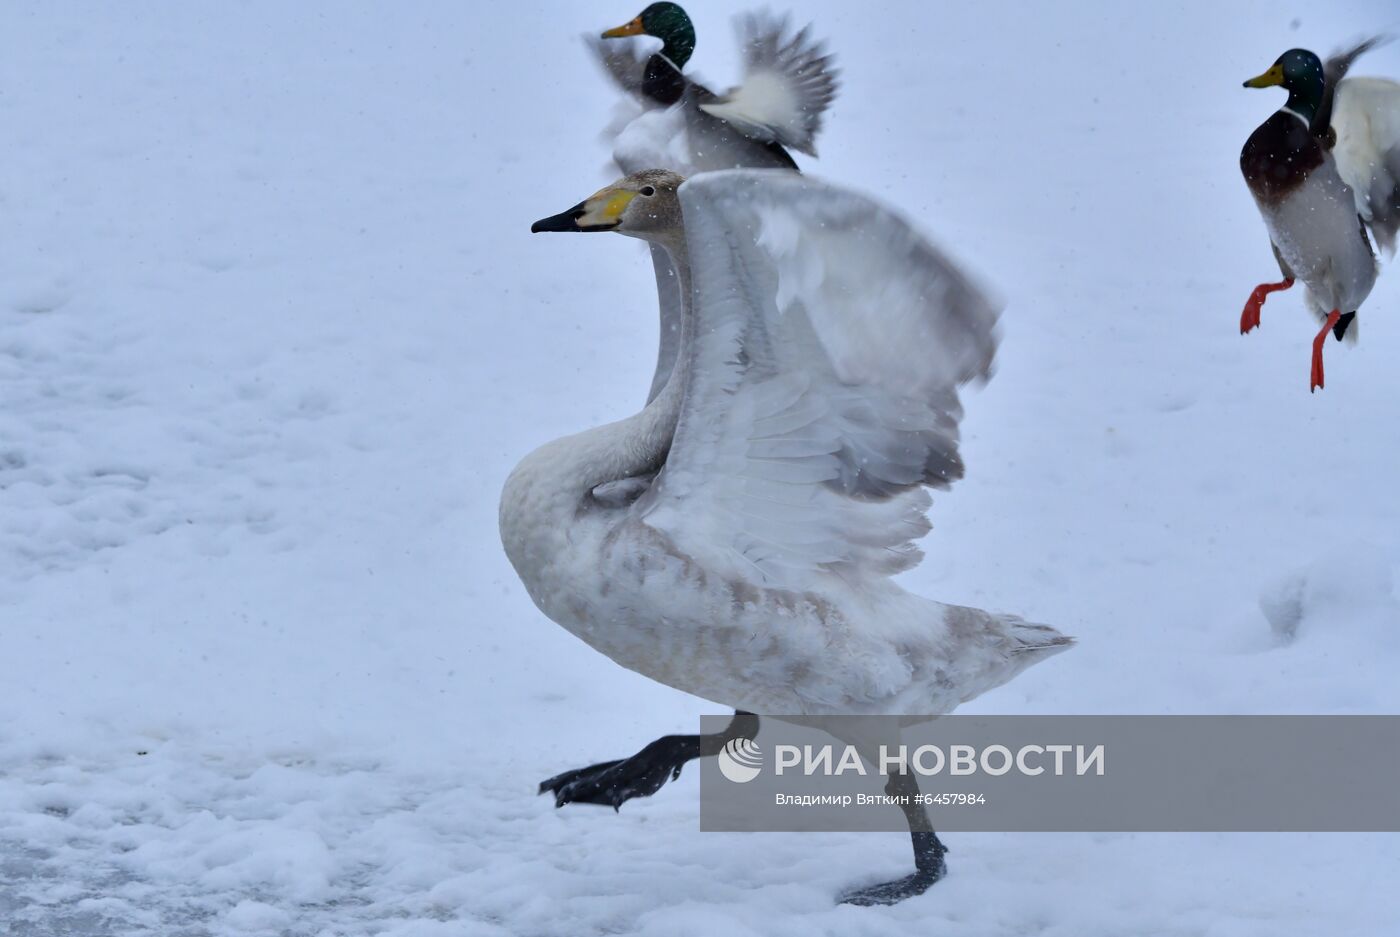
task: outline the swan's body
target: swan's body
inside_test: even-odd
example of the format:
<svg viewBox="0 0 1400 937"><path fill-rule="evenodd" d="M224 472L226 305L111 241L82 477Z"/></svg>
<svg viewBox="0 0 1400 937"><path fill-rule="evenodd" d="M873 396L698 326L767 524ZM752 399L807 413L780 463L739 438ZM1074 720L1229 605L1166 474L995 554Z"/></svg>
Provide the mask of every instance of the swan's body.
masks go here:
<svg viewBox="0 0 1400 937"><path fill-rule="evenodd" d="M550 443L529 456L510 477L502 498L501 528L506 550L536 604L548 617L619 664L673 687L743 711L786 714L941 713L1011 678L1025 666L1068 643L1054 631L974 609L943 605L911 594L890 583L872 591L849 588L835 577L804 589L774 585L740 569L718 569L679 547L665 528L648 523L643 509L598 506L583 482L609 474L647 468L666 443L665 398L657 398L650 414ZM614 461L618 446L630 447L638 462ZM603 464L614 472L577 474Z"/></svg>
<svg viewBox="0 0 1400 937"><path fill-rule="evenodd" d="M772 713L941 713L1011 678L1024 667L1068 646L1069 639L1045 626L913 596L888 578L920 560L911 542L927 532L925 486L946 487L963 473L957 451L958 385L988 375L995 346L996 309L947 260L898 218L862 197L792 174L737 171L701 175L675 190L680 178L666 173L631 176L630 203L609 188L537 230L621 230L665 248L677 271L683 308L675 368L646 409L631 418L547 444L523 460L505 484L500 517L504 548L535 602L550 618L624 666L688 692L740 709ZM675 211L647 213L637 189L675 200Z"/></svg>

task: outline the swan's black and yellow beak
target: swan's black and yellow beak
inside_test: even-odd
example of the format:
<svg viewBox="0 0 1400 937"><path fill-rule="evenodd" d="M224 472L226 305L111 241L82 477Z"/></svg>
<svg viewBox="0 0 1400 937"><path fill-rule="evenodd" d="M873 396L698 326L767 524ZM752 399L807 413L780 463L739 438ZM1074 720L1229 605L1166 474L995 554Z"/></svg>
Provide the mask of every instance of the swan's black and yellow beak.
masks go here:
<svg viewBox="0 0 1400 937"><path fill-rule="evenodd" d="M578 225L578 218L583 215L586 208L586 203L582 202L577 205L561 213L541 219L532 224L530 233L553 232L572 232L584 230Z"/></svg>
<svg viewBox="0 0 1400 937"><path fill-rule="evenodd" d="M618 38L645 34L645 28L640 15L628 23L621 26L606 30L601 34L603 38Z"/></svg>
<svg viewBox="0 0 1400 937"><path fill-rule="evenodd" d="M564 212L536 221L531 228L531 233L552 232L593 232L614 230L621 222L621 216L637 193L633 191L605 188Z"/></svg>
<svg viewBox="0 0 1400 937"><path fill-rule="evenodd" d="M1243 86L1247 88L1263 88L1282 85L1284 81L1284 73L1282 64L1276 63L1262 74L1244 82Z"/></svg>

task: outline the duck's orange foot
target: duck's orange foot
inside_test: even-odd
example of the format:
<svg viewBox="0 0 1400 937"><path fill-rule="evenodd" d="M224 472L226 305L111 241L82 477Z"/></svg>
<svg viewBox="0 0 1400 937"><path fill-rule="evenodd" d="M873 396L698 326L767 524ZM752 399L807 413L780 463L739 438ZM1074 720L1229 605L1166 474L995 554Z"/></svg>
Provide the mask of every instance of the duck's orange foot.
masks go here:
<svg viewBox="0 0 1400 937"><path fill-rule="evenodd" d="M1242 313L1240 327L1241 334L1245 334L1260 325L1262 307L1268 294L1290 288L1295 282L1293 278L1287 278L1277 283L1271 283L1261 284L1253 290Z"/></svg>
<svg viewBox="0 0 1400 937"><path fill-rule="evenodd" d="M1310 393L1324 386L1324 375L1322 349L1328 334L1337 324L1341 316L1340 310L1333 310L1329 315L1324 325L1315 338L1313 344L1310 384Z"/></svg>

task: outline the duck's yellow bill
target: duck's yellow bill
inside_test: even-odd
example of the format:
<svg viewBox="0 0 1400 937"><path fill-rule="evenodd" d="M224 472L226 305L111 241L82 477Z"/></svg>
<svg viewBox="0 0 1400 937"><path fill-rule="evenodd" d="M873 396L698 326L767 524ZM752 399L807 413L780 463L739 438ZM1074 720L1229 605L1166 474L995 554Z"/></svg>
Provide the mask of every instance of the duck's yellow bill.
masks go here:
<svg viewBox="0 0 1400 937"><path fill-rule="evenodd" d="M628 23L624 25L607 30L602 33L602 38L618 38L630 36L640 35L644 33L644 28L640 15Z"/></svg>
<svg viewBox="0 0 1400 937"><path fill-rule="evenodd" d="M1275 64L1262 74L1243 83L1244 87L1253 88L1262 88L1282 85L1284 80L1283 69L1281 65Z"/></svg>

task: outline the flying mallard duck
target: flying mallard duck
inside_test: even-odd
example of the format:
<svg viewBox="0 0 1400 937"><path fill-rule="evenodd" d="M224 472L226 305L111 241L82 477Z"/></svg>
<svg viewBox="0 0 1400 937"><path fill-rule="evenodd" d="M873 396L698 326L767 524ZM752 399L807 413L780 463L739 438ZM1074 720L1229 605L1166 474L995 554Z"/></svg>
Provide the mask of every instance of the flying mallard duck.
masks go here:
<svg viewBox="0 0 1400 937"><path fill-rule="evenodd" d="M569 771L542 783L559 805L580 802L612 805L654 793L688 761L755 732L756 714L942 714L1070 645L1071 640L1047 625L913 596L890 578L922 559L912 542L927 533L928 487L946 489L964 473L958 451L959 387L990 375L999 310L957 267L898 216L863 196L792 173L733 169L684 179L666 170L648 170L629 176L531 228L537 232L615 232L653 242L671 256L682 300L678 353L661 391L635 416L546 444L523 460L506 482L499 510L505 552L543 613L615 661L655 680L738 710L728 733L660 738L630 758ZM907 809L917 871L904 879L851 892L844 899L857 904L890 903L924 891L944 873L943 849L921 807ZM913 777L895 774L886 790L907 794Z"/></svg>
<svg viewBox="0 0 1400 937"><path fill-rule="evenodd" d="M1342 79L1354 60L1381 40L1371 39L1324 62L1303 48L1286 51L1267 71L1243 84L1252 88L1283 86L1290 94L1284 105L1250 135L1240 155L1241 170L1264 218L1283 277L1280 282L1260 284L1251 294L1241 318L1242 335L1260 324L1260 311L1268 293L1289 288L1300 277L1306 288L1306 302L1324 323L1313 343L1310 390L1324 387L1322 349L1329 330L1341 341L1373 286L1377 273L1375 257L1367 231L1392 254L1400 221L1400 83L1374 78Z"/></svg>
<svg viewBox="0 0 1400 937"><path fill-rule="evenodd" d="M745 59L744 83L721 97L682 73L697 43L689 15L675 2L652 3L628 24L602 32L602 40L592 42L608 73L648 110L675 108L680 119L669 123L658 132L671 137L684 133L689 139L667 160L634 167L619 159L625 173L663 163L685 174L727 168L798 168L784 147L815 156L815 139L824 113L836 94L836 72L821 42L812 40L806 27L791 35L786 19L753 13L739 20L739 36ZM612 41L641 34L662 40L662 49L643 59L633 44Z"/></svg>

